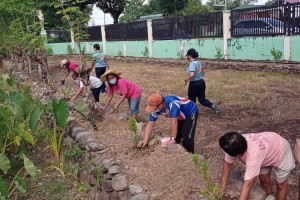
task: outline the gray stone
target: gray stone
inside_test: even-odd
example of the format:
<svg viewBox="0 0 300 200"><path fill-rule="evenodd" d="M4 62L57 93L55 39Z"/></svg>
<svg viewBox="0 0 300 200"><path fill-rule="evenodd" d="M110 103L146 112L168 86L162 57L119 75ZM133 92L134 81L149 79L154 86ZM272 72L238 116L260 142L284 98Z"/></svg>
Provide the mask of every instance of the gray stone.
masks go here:
<svg viewBox="0 0 300 200"><path fill-rule="evenodd" d="M71 137L75 138L78 133L86 131L81 127L74 127L70 130L71 134Z"/></svg>
<svg viewBox="0 0 300 200"><path fill-rule="evenodd" d="M89 165L87 171L89 175L91 175L95 169L95 166L93 165Z"/></svg>
<svg viewBox="0 0 300 200"><path fill-rule="evenodd" d="M131 200L132 195L128 189L124 191L120 191L118 192L120 199L121 200Z"/></svg>
<svg viewBox="0 0 300 200"><path fill-rule="evenodd" d="M121 191L127 189L127 180L125 176L120 174L118 174L112 178L112 186L115 191Z"/></svg>
<svg viewBox="0 0 300 200"><path fill-rule="evenodd" d="M234 170L232 170L232 172L230 174L230 179L235 179L243 181L242 172Z"/></svg>
<svg viewBox="0 0 300 200"><path fill-rule="evenodd" d="M148 196L149 195L143 194L139 194L137 195L132 197L131 200L146 200Z"/></svg>
<svg viewBox="0 0 300 200"><path fill-rule="evenodd" d="M107 192L112 192L114 190L112 186L112 181L110 180L105 180L102 185L103 190Z"/></svg>
<svg viewBox="0 0 300 200"><path fill-rule="evenodd" d="M89 193L90 198L91 200L95 199L98 192L98 191L97 187L92 187Z"/></svg>
<svg viewBox="0 0 300 200"><path fill-rule="evenodd" d="M64 144L68 147L72 147L75 142L70 136L66 136L68 137L64 138Z"/></svg>
<svg viewBox="0 0 300 200"><path fill-rule="evenodd" d="M269 195L265 200L275 200L276 199L273 195Z"/></svg>
<svg viewBox="0 0 300 200"><path fill-rule="evenodd" d="M105 161L104 159L102 163L104 166L105 172L108 172L109 168L114 165L112 164L111 160L107 159L105 159Z"/></svg>
<svg viewBox="0 0 300 200"><path fill-rule="evenodd" d="M113 166L109 168L108 174L113 175L121 173L120 172L120 167L118 166Z"/></svg>
<svg viewBox="0 0 300 200"><path fill-rule="evenodd" d="M152 145L158 144L159 141L155 138L153 138L149 140L148 145L150 146L154 146Z"/></svg>
<svg viewBox="0 0 300 200"><path fill-rule="evenodd" d="M119 196L117 192L115 191L113 191L110 195L109 200L119 200Z"/></svg>
<svg viewBox="0 0 300 200"><path fill-rule="evenodd" d="M104 145L100 144L96 142L89 142L88 144L89 150L95 152L96 151L100 151L104 149L105 148Z"/></svg>
<svg viewBox="0 0 300 200"><path fill-rule="evenodd" d="M96 142L96 139L94 135L92 133L91 135L90 133L89 138L88 137L86 142L88 143L95 142Z"/></svg>
<svg viewBox="0 0 300 200"><path fill-rule="evenodd" d="M89 179L88 174L86 170L85 170L79 174L79 178L81 181L82 182L87 185L89 185Z"/></svg>
<svg viewBox="0 0 300 200"><path fill-rule="evenodd" d="M129 117L127 113L120 113L118 117L118 120L121 121L126 121L130 118Z"/></svg>
<svg viewBox="0 0 300 200"><path fill-rule="evenodd" d="M85 165L89 162L90 158L90 157L89 153L85 153L82 158L82 162L84 162L81 164Z"/></svg>
<svg viewBox="0 0 300 200"><path fill-rule="evenodd" d="M139 186L134 185L130 185L129 188L130 192L132 195L136 195L142 193L143 191L141 187Z"/></svg>
<svg viewBox="0 0 300 200"><path fill-rule="evenodd" d="M100 195L98 199L99 200L109 200L109 193L108 193L104 191L103 190L100 194Z"/></svg>
<svg viewBox="0 0 300 200"><path fill-rule="evenodd" d="M105 156L101 154L97 155L92 161L92 163L96 166L100 166L105 159Z"/></svg>
<svg viewBox="0 0 300 200"><path fill-rule="evenodd" d="M95 186L97 183L97 182L96 178L92 175L90 175L89 178L89 183L91 186Z"/></svg>
<svg viewBox="0 0 300 200"><path fill-rule="evenodd" d="M81 132L77 134L75 138L75 141L82 143L86 143L86 142L88 138L88 134L90 134L90 132Z"/></svg>
<svg viewBox="0 0 300 200"><path fill-rule="evenodd" d="M107 173L106 175L105 173L105 177L107 180L111 180L113 176Z"/></svg>

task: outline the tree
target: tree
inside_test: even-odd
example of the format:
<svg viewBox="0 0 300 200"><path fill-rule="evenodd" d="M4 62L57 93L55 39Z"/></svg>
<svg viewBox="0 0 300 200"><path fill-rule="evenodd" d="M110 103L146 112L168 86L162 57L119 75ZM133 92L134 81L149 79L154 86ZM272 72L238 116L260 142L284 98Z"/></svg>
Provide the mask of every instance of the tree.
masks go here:
<svg viewBox="0 0 300 200"><path fill-rule="evenodd" d="M123 15L120 17L120 21L123 22L130 22L136 20L137 20L141 17L139 16L143 16L145 12L145 5L143 5L145 1L146 0L133 0L129 1L125 8Z"/></svg>
<svg viewBox="0 0 300 200"><path fill-rule="evenodd" d="M193 15L201 13L206 13L211 11L213 10L209 7L205 5L203 5L201 0L189 0L187 6L181 11L176 14L179 15Z"/></svg>
<svg viewBox="0 0 300 200"><path fill-rule="evenodd" d="M127 2L127 0L96 0L95 2L97 7L99 7L105 13L110 13L110 14L114 20L114 24L117 24L118 22L119 17L122 13L123 12Z"/></svg>
<svg viewBox="0 0 300 200"><path fill-rule="evenodd" d="M230 10L243 5L254 5L252 4L258 1L256 0L227 0L227 10ZM212 9L215 10L221 10L226 9L222 6L215 6L214 3L215 5L215 0L207 0L209 1L205 4L208 6Z"/></svg>
<svg viewBox="0 0 300 200"><path fill-rule="evenodd" d="M158 0L158 2L157 2L159 7L163 13L163 14L167 16L175 14L175 13L180 11L184 9L188 2L188 0Z"/></svg>

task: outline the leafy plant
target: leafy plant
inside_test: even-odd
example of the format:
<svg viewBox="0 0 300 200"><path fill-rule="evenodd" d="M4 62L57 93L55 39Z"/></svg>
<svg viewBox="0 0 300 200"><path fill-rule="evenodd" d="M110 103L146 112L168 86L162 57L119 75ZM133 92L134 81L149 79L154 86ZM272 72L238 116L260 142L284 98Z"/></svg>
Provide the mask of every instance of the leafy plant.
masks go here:
<svg viewBox="0 0 300 200"><path fill-rule="evenodd" d="M275 61L276 60L277 61L281 59L283 54L282 51L278 50L277 51L274 47L271 51L271 53Z"/></svg>
<svg viewBox="0 0 300 200"><path fill-rule="evenodd" d="M200 189L200 192L206 199L211 200L222 200L222 197L219 186L218 184L213 182L208 173L208 162L205 160L201 161L198 154L194 154L192 159L195 165L195 170L197 174L201 177L205 185L205 187Z"/></svg>
<svg viewBox="0 0 300 200"><path fill-rule="evenodd" d="M78 181L76 187L76 188L78 192L85 191L87 188L87 186L83 183L80 181Z"/></svg>
<svg viewBox="0 0 300 200"><path fill-rule="evenodd" d="M129 130L131 131L132 135L132 142L133 140L136 144L139 140L139 135L137 133L138 128L137 127L137 122L135 118L131 118L129 122Z"/></svg>
<svg viewBox="0 0 300 200"><path fill-rule="evenodd" d="M215 58L219 60L223 58L223 55L220 47L215 47L216 51L216 53Z"/></svg>
<svg viewBox="0 0 300 200"><path fill-rule="evenodd" d="M69 44L67 47L67 54L71 55L74 54L74 50Z"/></svg>
<svg viewBox="0 0 300 200"><path fill-rule="evenodd" d="M147 47L145 45L145 49L142 53L143 56L145 57L149 57L149 51Z"/></svg>
<svg viewBox="0 0 300 200"><path fill-rule="evenodd" d="M123 54L121 50L119 49L117 53L117 56L121 57L122 55L123 57Z"/></svg>
<svg viewBox="0 0 300 200"><path fill-rule="evenodd" d="M50 150L53 156L57 157L55 158L60 158L61 145L62 141L63 134L67 124L68 112L68 110L67 105L65 100L56 100L52 101L52 110L55 120L53 127L53 131L51 131L50 127L46 130L48 133L50 141Z"/></svg>
<svg viewBox="0 0 300 200"><path fill-rule="evenodd" d="M104 176L105 172L105 170L104 165L101 165L96 168L97 176L96 181L97 179L97 186L101 186L102 185L105 178Z"/></svg>
<svg viewBox="0 0 300 200"><path fill-rule="evenodd" d="M66 156L70 158L74 158L76 159L82 157L84 154L86 152L77 145L73 145L75 146L71 146L73 147L69 150L64 151L65 156Z"/></svg>

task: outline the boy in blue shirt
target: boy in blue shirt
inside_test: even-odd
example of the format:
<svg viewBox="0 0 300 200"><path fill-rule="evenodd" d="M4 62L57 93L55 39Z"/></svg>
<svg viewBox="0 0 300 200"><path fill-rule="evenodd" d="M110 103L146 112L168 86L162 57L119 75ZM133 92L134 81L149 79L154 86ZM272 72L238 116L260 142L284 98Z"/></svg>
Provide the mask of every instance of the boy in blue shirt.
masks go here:
<svg viewBox="0 0 300 200"><path fill-rule="evenodd" d="M144 139L138 143L138 147L143 147L147 144L153 128L156 121L159 115L164 115L171 119L171 126L170 141L166 142L165 146L169 147L176 143L181 143L184 148L190 153L194 153L194 139L197 120L198 114L198 109L195 103L185 98L174 96L163 96L158 93L153 93L148 98L148 104L146 110L149 114L150 112L149 121L145 129Z"/></svg>
<svg viewBox="0 0 300 200"><path fill-rule="evenodd" d="M105 72L105 71L109 69L108 63L107 62L106 55L105 53L100 51L100 45L98 44L94 44L94 48L95 52L92 56L93 61L92 64L91 68L95 67L95 69L96 77L100 79L100 78ZM104 82L103 82L101 86L101 92L104 93L106 92L106 86Z"/></svg>

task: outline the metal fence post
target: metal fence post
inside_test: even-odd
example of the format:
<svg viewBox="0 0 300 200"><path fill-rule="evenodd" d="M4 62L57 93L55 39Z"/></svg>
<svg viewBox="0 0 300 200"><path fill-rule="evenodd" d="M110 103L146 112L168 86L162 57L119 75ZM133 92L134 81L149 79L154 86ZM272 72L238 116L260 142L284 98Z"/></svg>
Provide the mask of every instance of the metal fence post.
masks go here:
<svg viewBox="0 0 300 200"><path fill-rule="evenodd" d="M229 55L228 57L228 41L231 37L231 31L230 33L231 25L231 14L229 10L224 10L223 13L223 46L224 52L223 50L224 58L224 59L228 59Z"/></svg>
<svg viewBox="0 0 300 200"><path fill-rule="evenodd" d="M152 20L147 20L147 25L148 41L148 49L149 55L148 53L149 58L152 58L152 54L153 56L152 52L153 38L152 22Z"/></svg>
<svg viewBox="0 0 300 200"><path fill-rule="evenodd" d="M102 44L103 52L107 53L106 52L106 36L105 29L105 25L103 25L102 27L101 25L101 30L102 40Z"/></svg>

